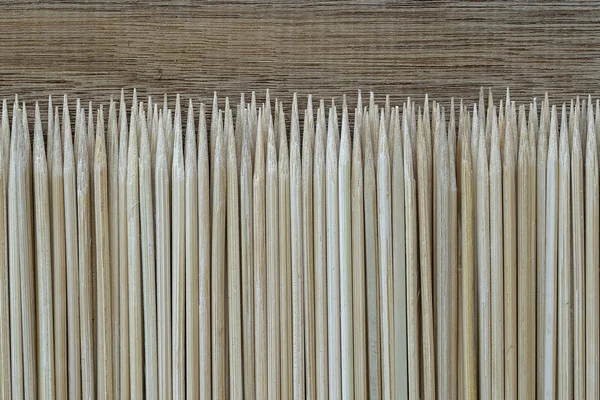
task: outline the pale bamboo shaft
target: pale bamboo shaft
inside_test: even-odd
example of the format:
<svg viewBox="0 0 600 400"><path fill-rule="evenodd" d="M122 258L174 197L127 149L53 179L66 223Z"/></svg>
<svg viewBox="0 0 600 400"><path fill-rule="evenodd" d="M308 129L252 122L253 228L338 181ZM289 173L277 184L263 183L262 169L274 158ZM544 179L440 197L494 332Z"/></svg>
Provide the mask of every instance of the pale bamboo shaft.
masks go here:
<svg viewBox="0 0 600 400"><path fill-rule="evenodd" d="M0 157L0 266L0 375L0 396L4 398L11 398L11 345L10 314L9 253L8 226L8 206L7 202L8 176L8 171L6 159L9 153L10 141L8 129L8 113L6 105L6 101L3 102L2 123Z"/></svg>

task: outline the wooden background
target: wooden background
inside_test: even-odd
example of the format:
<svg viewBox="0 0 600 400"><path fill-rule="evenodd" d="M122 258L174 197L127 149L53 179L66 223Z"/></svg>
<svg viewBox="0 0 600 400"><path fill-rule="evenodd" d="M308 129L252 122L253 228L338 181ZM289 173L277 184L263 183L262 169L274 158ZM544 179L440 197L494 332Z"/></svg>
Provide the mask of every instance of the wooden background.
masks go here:
<svg viewBox="0 0 600 400"><path fill-rule="evenodd" d="M397 101L409 95L421 100L425 92L444 103L451 95L470 101L476 100L480 86L491 86L498 97L510 86L513 99L523 100L549 92L553 101L566 101L576 94L599 95L600 61L600 8L598 3L589 1L564 4L544 1L520 2L446 2L408 3L360 1L342 3L330 1L319 2L289 1L270 2L192 1L159 2L115 1L110 2L82 1L72 3L0 2L0 96L11 98L16 91L25 100L45 100L49 94L61 96L65 92L84 101L107 102L111 95L118 97L120 88L138 87L139 96L181 93L185 97L209 101L213 91L237 98L241 92L256 90L259 98L263 98L265 88L287 103L295 90L302 96L312 92L317 98L349 94L353 105L356 90L374 91L380 100L387 93Z"/></svg>

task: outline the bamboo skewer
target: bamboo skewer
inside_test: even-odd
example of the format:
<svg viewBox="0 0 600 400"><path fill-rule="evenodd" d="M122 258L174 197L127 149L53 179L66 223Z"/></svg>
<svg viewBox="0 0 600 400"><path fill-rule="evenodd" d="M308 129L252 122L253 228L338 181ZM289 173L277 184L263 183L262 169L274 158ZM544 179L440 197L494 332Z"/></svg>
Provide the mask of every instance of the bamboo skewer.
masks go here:
<svg viewBox="0 0 600 400"><path fill-rule="evenodd" d="M42 124L38 105L36 102L35 117L33 154L34 202L35 210L36 232L35 236L37 275L36 281L37 291L37 314L39 338L38 346L40 371L38 392L41 398L52 398L55 394L54 341L52 283L52 272L50 230L49 192L47 163L42 133Z"/></svg>
<svg viewBox="0 0 600 400"><path fill-rule="evenodd" d="M556 383L555 378L556 374L557 358L556 348L557 342L557 282L558 260L558 206L559 200L558 141L556 108L554 105L551 112L547 175L546 240L546 277L545 296L544 353L544 370L543 395L547 398L554 398L556 394Z"/></svg>
<svg viewBox="0 0 600 400"><path fill-rule="evenodd" d="M352 250L351 175L351 152L349 119L347 107L344 100L342 116L342 126L339 153L338 178L339 196L339 224L340 280L341 336L342 389L342 395L347 398L355 397L354 364L353 356L354 348L353 315L353 297Z"/></svg>
<svg viewBox="0 0 600 400"><path fill-rule="evenodd" d="M600 349L599 336L600 332L599 319L599 288L600 276L598 266L600 262L599 250L600 242L600 220L599 216L600 204L598 189L598 158L594 118L590 101L588 111L585 174L585 330L585 352L586 358L585 369L586 379L585 384L586 398L592 400L600 395L599 379L600 367Z"/></svg>
<svg viewBox="0 0 600 400"><path fill-rule="evenodd" d="M573 393L573 343L572 312L572 286L571 241L570 237L571 221L570 214L571 210L570 157L569 147L570 137L567 122L566 108L563 103L561 122L559 149L559 166L558 173L559 177L558 194L558 248L558 337L557 364L557 393L560 398L570 398Z"/></svg>
<svg viewBox="0 0 600 400"><path fill-rule="evenodd" d="M128 272L127 267L128 263L127 200L127 175L128 153L128 129L126 108L123 90L121 92L119 119L119 136L118 183L118 213L119 229L118 233L119 239L119 327L120 325L119 338L120 364L119 366L120 376L118 380L120 387L119 392L122 399L126 399L130 398L130 372L129 359L130 355L129 334L129 295Z"/></svg>
<svg viewBox="0 0 600 400"><path fill-rule="evenodd" d="M450 320L450 387L449 394L452 399L458 397L458 371L459 367L458 360L458 280L458 258L459 254L458 243L458 211L456 165L456 139L454 113L454 98L451 99L450 117L448 129L449 177L449 241L450 295L450 311L451 315ZM499 197L501 200L501 193Z"/></svg>
<svg viewBox="0 0 600 400"><path fill-rule="evenodd" d="M364 210L362 147L361 143L363 132L363 118L359 91L359 100L356 108L352 149L351 179L352 241L352 277L353 289L352 296L353 300L354 334L354 366L355 396L361 398L367 398L368 389L367 336L367 330L365 325L366 317L365 253Z"/></svg>
<svg viewBox="0 0 600 400"><path fill-rule="evenodd" d="M161 114L159 121L157 144L155 182L156 215L155 219L156 235L156 263L157 283L158 349L158 366L159 380L158 384L159 390L158 399L168 399L172 396L170 371L171 367L171 299L170 295L171 285L171 244L170 191L169 169L167 162L167 153L163 119ZM207 386L210 394L210 385Z"/></svg>
<svg viewBox="0 0 600 400"><path fill-rule="evenodd" d="M185 334L186 340L186 398L198 398L200 389L197 377L200 373L199 356L199 295L198 291L199 285L198 275L199 271L199 222L198 218L199 206L198 199L199 191L197 146L192 102L190 99L188 107L188 114L185 143L185 226L186 278L186 319L186 330Z"/></svg>
<svg viewBox="0 0 600 400"><path fill-rule="evenodd" d="M107 183L108 179L107 162L104 138L103 111L101 107L97 115L96 137L95 144L94 180L96 247L97 266L98 270L96 275L97 281L97 316L96 320L97 326L97 352L98 396L103 398L112 397L113 392L112 367L113 363L111 306L112 300L110 291L111 275L109 250L110 250Z"/></svg>
<svg viewBox="0 0 600 400"><path fill-rule="evenodd" d="M152 160L149 135L146 116L140 103L139 118L140 147L139 156L139 182L140 204L140 227L141 245L143 306L144 316L144 357L145 387L147 396L158 396L158 363L156 281L154 223L153 193L152 186Z"/></svg>
<svg viewBox="0 0 600 400"><path fill-rule="evenodd" d="M8 113L6 105L6 101L3 102L2 125L0 143L2 147L0 150L0 255L0 375L0 396L3 398L10 398L12 389L11 384L11 340L10 321L9 258L8 221L8 206L7 202L8 174L6 159L8 155L7 149L10 145L10 137L7 131L8 121Z"/></svg>
<svg viewBox="0 0 600 400"><path fill-rule="evenodd" d="M302 194L302 168L300 150L300 134L297 98L294 93L290 127L290 184L291 238L296 238L291 243L291 282L293 326L293 398L305 398L305 363L304 356L305 352L304 333L305 320L304 315L304 299L303 294L304 290L303 267Z"/></svg>
<svg viewBox="0 0 600 400"><path fill-rule="evenodd" d="M312 103L312 98L309 94L305 113L302 140L302 192L303 224L302 228L304 273L303 277L304 285L304 297L305 329L304 333L306 364L306 397L311 398L316 398L317 392L315 325L315 276L314 265L315 245L313 239L314 228L313 181L313 171L315 130Z"/></svg>
<svg viewBox="0 0 600 400"><path fill-rule="evenodd" d="M267 384L268 380L267 371L267 285L265 219L265 199L266 195L265 186L265 153L263 134L263 115L261 109L258 113L257 131L253 185L254 261L254 291L255 307L254 311L255 323L255 378L256 398L267 398Z"/></svg>
<svg viewBox="0 0 600 400"><path fill-rule="evenodd" d="M185 209L185 178L180 100L178 95L176 101L174 124L174 134L173 159L171 181L172 198L171 207L171 224L172 286L171 290L172 302L172 381L173 399L180 399L185 397L185 281L185 219L184 215Z"/></svg>
<svg viewBox="0 0 600 400"><path fill-rule="evenodd" d="M326 195L325 160L325 140L326 136L325 129L325 111L324 102L321 101L317 116L315 135L313 178L314 234L314 246L315 256L314 261L315 323L316 378L316 388L317 398L323 399L328 397L329 390L327 316L327 306L325 294L327 290L326 271L327 244L326 221Z"/></svg>
<svg viewBox="0 0 600 400"><path fill-rule="evenodd" d="M211 245L210 196L209 159L204 104L200 104L200 108L198 128L198 209L199 230L198 257L199 262L198 269L199 292L198 296L199 308L199 355L200 375L198 385L200 389L200 399L207 399L211 397L211 325L210 315L211 305L210 300L211 264Z"/></svg>
<svg viewBox="0 0 600 400"><path fill-rule="evenodd" d="M573 284L573 314L574 360L573 374L574 380L574 398L585 398L585 392L585 277L585 262L584 245L585 241L584 230L584 185L583 152L580 131L579 110L576 110L573 125L572 136L571 159L572 199L572 208Z"/></svg>
<svg viewBox="0 0 600 400"><path fill-rule="evenodd" d="M279 135L279 194L279 245L279 299L280 303L279 318L279 327L281 351L281 398L292 398L294 391L293 327L292 290L292 260L291 248L292 244L290 238L291 231L290 188L290 162L288 148L287 134L285 130L285 121L283 115L283 110L279 109L278 123Z"/></svg>

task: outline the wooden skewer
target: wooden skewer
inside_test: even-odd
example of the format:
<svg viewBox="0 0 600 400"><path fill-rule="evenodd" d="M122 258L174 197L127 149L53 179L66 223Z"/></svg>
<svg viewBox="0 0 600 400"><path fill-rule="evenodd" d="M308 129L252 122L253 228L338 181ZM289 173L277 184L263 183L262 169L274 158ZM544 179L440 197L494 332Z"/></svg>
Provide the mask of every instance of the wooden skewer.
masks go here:
<svg viewBox="0 0 600 400"><path fill-rule="evenodd" d="M171 188L172 201L171 205L172 225L172 287L171 291L173 316L172 323L172 365L173 399L179 399L185 397L185 280L185 177L182 136L181 111L179 95L177 95L175 110L173 158Z"/></svg>
<svg viewBox="0 0 600 400"><path fill-rule="evenodd" d="M143 352L142 347L143 343L142 310L143 305L141 285L142 281L140 242L140 215L139 192L139 159L137 131L138 117L137 103L135 97L131 107L126 187L127 191L127 232L128 264L127 262L129 293L129 341L130 357L129 361L130 367L130 393L132 398L140 398L143 394Z"/></svg>
<svg viewBox="0 0 600 400"><path fill-rule="evenodd" d="M409 399L420 399L420 358L418 333L419 329L418 278L418 256L416 188L416 182L415 178L409 119L409 114L405 106L403 106L403 119L402 124L405 192L406 251L406 273L407 313L408 380Z"/></svg>
<svg viewBox="0 0 600 400"><path fill-rule="evenodd" d="M3 102L2 125L0 144L2 147L0 150L0 255L0 375L0 396L7 398L11 398L11 360L10 319L9 260L8 221L8 206L7 202L8 174L8 170L6 160L9 154L6 150L10 145L10 133L4 130L8 128L8 114L6 105L6 101Z"/></svg>
<svg viewBox="0 0 600 400"><path fill-rule="evenodd" d="M255 368L256 398L267 398L267 384L268 380L267 371L267 291L266 246L265 226L266 222L265 217L265 166L263 122L262 110L258 112L257 131L253 186L254 260L254 279L255 309L254 313L255 319Z"/></svg>
<svg viewBox="0 0 600 400"><path fill-rule="evenodd" d="M505 387L504 382L505 377L504 360L505 355L504 338L504 274L503 251L503 240L502 165L499 130L496 110L494 106L492 110L491 135L491 145L489 169L490 250L490 254L491 318L491 398L504 398Z"/></svg>
<svg viewBox="0 0 600 400"><path fill-rule="evenodd" d="M139 118L140 147L139 156L140 223L142 272L142 281L144 320L144 347L145 387L147 395L158 396L158 363L156 281L154 223L153 193L152 186L152 164L151 147L146 116L140 103Z"/></svg>
<svg viewBox="0 0 600 400"><path fill-rule="evenodd" d="M451 101L450 116L447 139L448 143L449 165L449 263L450 298L449 303L451 316L450 321L450 385L449 394L450 398L456 398L458 395L458 337L458 271L459 256L458 237L458 209L456 165L456 135L454 111L454 100L452 97Z"/></svg>
<svg viewBox="0 0 600 400"><path fill-rule="evenodd" d="M344 100L343 106L341 138L339 152L338 178L339 196L339 224L340 280L341 335L342 390L342 395L347 398L354 398L355 394L354 367L353 353L354 349L353 311L353 284L352 261L352 221L351 194L351 149L348 110Z"/></svg>
<svg viewBox="0 0 600 400"><path fill-rule="evenodd" d="M240 218L242 286L242 303L243 311L242 316L244 335L243 333L244 385L244 392L251 397L255 394L254 375L254 259L253 226L253 209L252 182L253 176L250 137L254 133L250 131L250 112L247 108L242 121L243 125L242 132L243 137L240 166Z"/></svg>
<svg viewBox="0 0 600 400"><path fill-rule="evenodd" d="M97 267L96 263L97 259L95 243L96 243L96 234L94 212L95 208L94 189L94 170L95 148L95 128L93 118L93 112L92 103L90 100L88 108L88 118L87 129L84 133L83 141L85 142L88 154L88 163L90 195L90 236L91 240L90 245L91 262L90 266L91 272L91 293L92 327L92 336L93 349L92 353L95 367L97 360L97 340L96 336L97 332L97 323L96 319L97 315L97 289L96 285L97 281L96 276ZM97 373L96 369L94 372Z"/></svg>
<svg viewBox="0 0 600 400"><path fill-rule="evenodd" d="M365 324L366 320L365 252L364 219L363 168L361 139L364 134L362 108L359 91L359 98L355 114L354 131L352 147L351 183L352 235L352 253L353 313L354 321L353 325L354 333L354 366L355 396L359 398L367 398L368 394L367 331Z"/></svg>
<svg viewBox="0 0 600 400"><path fill-rule="evenodd" d="M168 399L172 396L171 385L171 298L170 294L171 286L171 251L170 184L169 173L170 169L167 163L167 150L162 113L159 118L157 144L155 181L156 215L155 225L156 231L156 262L157 284L158 348L158 375L159 399ZM210 394L210 385L207 386Z"/></svg>
<svg viewBox="0 0 600 400"><path fill-rule="evenodd" d="M558 206L559 200L558 139L556 107L553 105L551 113L547 171L546 243L546 255L545 298L544 349L544 368L543 397L553 399L556 395L556 374L557 356L556 352L557 338L557 286L558 254Z"/></svg>
<svg viewBox="0 0 600 400"><path fill-rule="evenodd" d="M292 244L290 239L291 233L290 196L290 162L286 129L282 108L279 108L278 126L279 132L279 205L279 260L280 264L279 271L279 294L280 308L279 312L281 348L281 398L292 398L294 387L293 331L292 288L292 258L291 250Z"/></svg>
<svg viewBox="0 0 600 400"><path fill-rule="evenodd" d="M97 350L98 396L104 398L112 396L113 390L112 370L113 360L112 343L111 296L110 289L111 275L109 249L110 251L107 186L108 181L107 160L104 139L104 122L102 106L98 111L96 128L97 136L95 142L94 182L96 243L96 253L98 270L96 275L97 281L97 319Z"/></svg>
<svg viewBox="0 0 600 400"><path fill-rule="evenodd" d="M199 226L198 261L199 293L198 297L199 307L199 366L200 378L198 384L200 391L200 399L209 399L211 395L211 324L210 312L211 308L210 295L211 270L210 266L211 258L211 230L210 211L211 205L210 196L209 159L204 104L200 104L198 129L198 213Z"/></svg>
<svg viewBox="0 0 600 400"><path fill-rule="evenodd" d="M11 132L9 124L9 119L7 101L6 99L3 99L2 106L2 117L0 129L0 143L2 146L2 153L3 165L5 173L4 191L6 191L8 186L8 173L10 164L11 142Z"/></svg>
<svg viewBox="0 0 600 400"><path fill-rule="evenodd" d="M193 105L190 98L188 109L188 114L185 143L185 235L186 269L185 274L187 278L185 282L186 288L186 336L186 398L198 398L200 389L198 378L200 370L199 361L199 319L198 284L199 250L198 246L199 240L199 223L198 216L199 206L198 199L199 191L197 146L195 129Z"/></svg>
<svg viewBox="0 0 600 400"><path fill-rule="evenodd" d="M327 312L326 293L327 289L326 276L326 259L327 255L326 228L326 195L325 160L325 123L325 111L324 102L321 101L317 116L315 135L313 178L314 234L314 249L315 253L314 264L315 318L316 381L316 392L318 398L327 398L329 391L327 323Z"/></svg>
<svg viewBox="0 0 600 400"><path fill-rule="evenodd" d="M586 384L585 390L588 399L597 398L600 394L599 378L600 368L600 349L599 336L600 332L599 317L599 288L600 276L598 266L600 262L599 248L600 244L600 221L599 212L600 206L598 172L598 158L594 118L591 101L589 102L588 111L585 174L585 297L585 336L586 340L585 347L586 362L585 366Z"/></svg>
<svg viewBox="0 0 600 400"><path fill-rule="evenodd" d="M129 303L128 264L127 199L127 175L128 153L128 128L126 107L124 97L124 92L121 91L120 109L119 116L119 136L118 185L119 257L119 324L120 328L119 335L120 367L119 365L120 375L118 382L120 386L119 392L121 397L125 399L129 398L130 392L130 371L129 360L130 356L129 337Z"/></svg>
<svg viewBox="0 0 600 400"><path fill-rule="evenodd" d="M227 255L228 266L229 292L228 304L229 308L229 351L230 393L231 398L243 398L242 332L242 306L241 301L242 294L239 288L241 287L240 244L239 192L238 172L233 122L231 110L228 110L225 135L227 150L227 241L228 248Z"/></svg>
<svg viewBox="0 0 600 400"><path fill-rule="evenodd" d="M212 200L212 280L211 286L212 308L212 380L213 398L225 398L226 387L225 366L226 362L225 313L225 292L226 288L225 275L225 268L226 264L225 253L226 191L225 138L222 130L224 125L219 121L215 150L215 159ZM221 114L218 120L223 120Z"/></svg>
<svg viewBox="0 0 600 400"><path fill-rule="evenodd" d="M316 370L315 316L315 293L314 248L313 235L314 231L313 178L313 158L315 134L314 120L312 104L312 98L309 94L304 119L302 142L302 192L303 224L302 228L303 236L303 250L304 272L303 278L304 284L304 302L305 324L304 337L306 361L306 397L315 398L317 393Z"/></svg>
<svg viewBox="0 0 600 400"><path fill-rule="evenodd" d="M584 246L585 242L584 229L584 185L583 152L580 132L579 111L576 109L572 132L571 163L572 191L572 216L573 276L573 305L574 365L573 370L575 398L585 398L585 392L585 287L585 261Z"/></svg>
<svg viewBox="0 0 600 400"><path fill-rule="evenodd" d="M304 355L305 351L304 338L304 296L303 261L302 200L302 170L300 150L300 134L297 98L295 93L292 107L291 126L290 171L290 198L291 220L291 237L294 238L291 243L292 301L293 327L293 393L295 398L305 398L305 368Z"/></svg>
<svg viewBox="0 0 600 400"><path fill-rule="evenodd" d="M363 114L364 142L364 201L365 223L365 252L367 304L367 334L369 358L368 363L369 398L379 398L381 394L381 332L380 324L379 275L377 208L377 196L374 155L371 140L371 128L370 115L366 110Z"/></svg>
<svg viewBox="0 0 600 400"><path fill-rule="evenodd" d="M52 284L52 272L50 230L49 196L47 163L44 144L39 106L36 102L35 117L33 155L34 200L36 228L35 234L37 275L36 283L37 293L38 345L40 370L38 394L44 398L53 398L55 393L54 342L53 311Z"/></svg>

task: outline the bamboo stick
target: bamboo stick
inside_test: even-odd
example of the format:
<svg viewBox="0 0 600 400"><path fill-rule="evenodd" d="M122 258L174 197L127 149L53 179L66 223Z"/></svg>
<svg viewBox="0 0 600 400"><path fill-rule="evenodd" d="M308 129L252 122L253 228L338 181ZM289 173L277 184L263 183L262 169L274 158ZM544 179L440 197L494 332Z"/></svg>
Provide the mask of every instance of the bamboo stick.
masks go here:
<svg viewBox="0 0 600 400"><path fill-rule="evenodd" d="M474 249L474 229L473 182L471 156L470 142L467 136L467 128L463 132L461 163L461 197L462 257L461 261L462 267L462 285L461 301L463 309L462 330L462 344L464 369L463 376L463 388L462 399L477 399L477 379L475 329L476 313L475 309Z"/></svg>
<svg viewBox="0 0 600 400"><path fill-rule="evenodd" d="M355 114L352 148L351 181L351 206L352 214L351 218L352 228L352 278L353 288L352 297L353 301L354 357L355 396L361 398L367 398L368 388L367 338L366 321L366 311L365 262L364 209L362 148L361 143L363 132L363 118L359 91L359 98Z"/></svg>
<svg viewBox="0 0 600 400"><path fill-rule="evenodd" d="M378 239L377 196L374 155L371 140L371 130L370 115L365 109L363 124L365 131L363 136L364 144L364 201L365 223L365 252L367 304L367 333L369 357L368 362L368 381L370 398L379 398L381 394L381 340L379 286L379 261L378 252L379 244Z"/></svg>
<svg viewBox="0 0 600 400"><path fill-rule="evenodd" d="M119 136L118 185L118 191L119 251L119 323L120 329L119 334L120 368L119 366L120 373L119 382L120 388L119 392L122 399L129 399L130 395L130 371L129 360L130 356L129 333L129 295L128 272L127 266L128 262L127 201L127 175L128 153L128 128L126 107L123 89L121 93L119 119Z"/></svg>
<svg viewBox="0 0 600 400"><path fill-rule="evenodd" d="M352 216L351 199L351 152L349 119L347 107L344 100L342 116L342 126L339 153L338 179L339 195L339 224L340 280L341 336L342 387L342 395L347 398L355 397L354 364L353 356L354 348L353 311L353 296L352 251L352 225L351 220Z"/></svg>
<svg viewBox="0 0 600 400"><path fill-rule="evenodd" d="M21 112L18 106L18 101L16 97L13 109L13 116L10 149L10 161L7 190L8 202L8 229L17 233L19 228L18 209L19 198L17 192L17 184L18 174L17 170L18 152L20 137ZM11 321L22 321L21 289L21 264L19 250L19 235L15 234L9 242L9 266L10 316ZM22 324L17 322L10 325L11 332L10 336L11 348L11 379L12 397L21 400L24 396L23 373L23 341Z"/></svg>
<svg viewBox="0 0 600 400"><path fill-rule="evenodd" d="M10 163L11 137L11 132L9 124L9 119L7 101L6 99L3 99L2 104L2 119L0 129L0 143L2 146L2 152L3 166L5 173L5 181L4 183L5 187L3 188L6 192L8 185L8 174Z"/></svg>
<svg viewBox="0 0 600 400"><path fill-rule="evenodd" d="M181 111L179 95L177 95L175 108L173 158L171 181L172 199L171 207L172 239L171 243L172 267L172 286L171 290L172 300L172 369L173 399L180 399L185 397L185 281L185 219L184 215L185 209L185 177L182 136Z"/></svg>
<svg viewBox="0 0 600 400"><path fill-rule="evenodd" d="M600 242L600 220L599 216L600 202L598 195L598 158L594 118L591 101L589 102L588 111L585 174L585 336L586 340L585 349L586 398L591 400L600 396L599 378L600 364L600 349L599 336L600 332L599 319L599 286L600 276L598 266L600 262L599 252Z"/></svg>
<svg viewBox="0 0 600 400"><path fill-rule="evenodd" d="M38 344L39 360L39 383L38 392L41 398L53 398L55 394L54 339L53 314L51 245L50 234L50 222L48 176L47 164L42 131L42 125L38 103L36 101L35 116L33 154L33 169L35 220L36 224L35 238L37 275L36 279L37 295Z"/></svg>
<svg viewBox="0 0 600 400"><path fill-rule="evenodd" d="M280 308L279 313L281 349L281 398L292 398L294 391L294 379L293 322L294 316L292 306L292 256L291 251L292 243L290 239L291 235L291 216L290 203L291 199L290 188L290 162L288 144L283 110L279 109L278 125L279 132L279 145L279 219L279 294Z"/></svg>
<svg viewBox="0 0 600 400"><path fill-rule="evenodd" d="M198 385L200 389L200 399L209 399L211 395L211 357L210 284L211 270L210 266L211 254L211 245L210 196L209 159L204 105L202 102L200 109L198 127L198 210L199 229L198 258L199 293L198 297L199 307L199 369L200 375Z"/></svg>
<svg viewBox="0 0 600 400"><path fill-rule="evenodd" d="M239 190L238 172L232 112L229 109L226 125L225 140L227 140L227 236L228 247L227 256L228 265L229 295L228 301L229 309L229 360L230 382L230 397L235 398L243 398L242 331L242 308L241 300L242 294L239 289L241 285L240 247Z"/></svg>
<svg viewBox="0 0 600 400"><path fill-rule="evenodd" d="M295 239L291 243L291 267L293 330L293 392L294 398L305 398L305 367L304 328L305 324L304 315L304 302L303 293L304 289L303 272L303 264L302 197L302 177L300 147L300 135L297 98L295 94L292 108L291 127L290 162L290 199L291 221L291 237Z"/></svg>
<svg viewBox="0 0 600 400"><path fill-rule="evenodd" d="M458 324L458 258L459 254L458 239L458 208L456 166L456 136L454 110L454 99L451 97L451 104L448 131L449 177L449 263L450 273L449 277L450 285L450 326L450 385L449 396L455 399L458 395L458 386L457 382L458 376ZM501 200L501 193L499 197Z"/></svg>
<svg viewBox="0 0 600 400"><path fill-rule="evenodd" d="M128 260L127 267L128 271L129 299L129 342L130 356L129 360L130 368L130 392L132 398L140 398L143 394L143 353L142 349L143 341L142 315L141 310L143 306L141 284L142 280L140 242L140 226L139 181L139 158L137 132L138 117L137 112L137 104L134 97L131 110L130 121L126 187L127 193L127 238Z"/></svg>
<svg viewBox="0 0 600 400"><path fill-rule="evenodd" d="M82 391L84 397L92 397L95 392L94 353L93 324L92 315L93 311L92 304L93 299L90 295L92 288L91 254L90 245L91 241L90 222L91 217L90 206L90 198L91 192L89 176L89 164L87 148L85 117L85 111L78 106L79 112L76 111L75 143L77 162L77 205L79 272L79 293L80 311Z"/></svg>
<svg viewBox="0 0 600 400"><path fill-rule="evenodd" d="M557 355L556 351L557 341L557 292L558 248L558 205L559 201L558 140L556 107L552 106L548 154L547 181L546 234L546 261L545 312L544 335L544 370L543 395L547 398L554 398L556 394L556 375Z"/></svg>
<svg viewBox="0 0 600 400"><path fill-rule="evenodd" d="M585 262L584 245L585 241L584 230L584 185L583 152L580 131L579 110L576 110L572 130L571 164L572 190L572 215L573 277L573 308L574 365L573 369L574 383L574 398L585 398L585 293Z"/></svg>
<svg viewBox="0 0 600 400"><path fill-rule="evenodd" d="M225 316L225 292L226 288L225 275L225 256L226 182L225 147L222 121L219 122L215 150L214 183L212 197L212 261L211 296L213 300L212 305L212 377L213 399L225 399L226 388L225 365L226 361Z"/></svg>
<svg viewBox="0 0 600 400"><path fill-rule="evenodd" d="M404 167L405 197L406 248L406 269L407 323L408 329L407 333L408 359L408 399L420 399L420 369L419 332L418 275L418 252L416 200L416 182L414 170L413 155L408 110L403 105L403 119L402 123Z"/></svg>
<svg viewBox="0 0 600 400"><path fill-rule="evenodd" d="M8 123L8 114L6 105L6 101L3 102L2 127L0 142L2 146L0 150L0 259L0 375L0 396L3 398L10 398L12 389L11 384L11 353L10 308L9 271L10 267L9 262L8 215L7 193L8 183L8 170L6 160L9 154L6 150L10 145L10 135L6 130Z"/></svg>
<svg viewBox="0 0 600 400"><path fill-rule="evenodd" d="M313 174L313 188L314 232L314 245L315 257L314 266L315 316L315 340L316 362L316 391L318 399L327 399L329 391L328 351L327 330L327 312L326 293L327 289L326 272L327 243L326 222L327 215L326 210L325 150L325 109L324 104L322 100L318 109L315 133L315 140Z"/></svg>
<svg viewBox="0 0 600 400"><path fill-rule="evenodd" d="M90 266L91 272L91 291L92 329L91 338L92 336L93 349L92 353L94 362L96 367L97 355L97 323L96 319L97 313L97 289L96 285L97 281L96 276L97 268L96 261L97 257L96 252L96 234L94 212L95 208L94 189L94 170L95 148L95 128L93 118L93 112L92 103L90 100L88 108L88 118L87 129L82 140L85 142L88 154L88 163L90 195L90 246L91 262Z"/></svg>
<svg viewBox="0 0 600 400"><path fill-rule="evenodd" d="M569 145L570 137L567 122L566 108L563 103L561 122L559 149L559 167L558 172L559 176L558 197L558 242L558 329L557 372L557 393L560 398L570 398L573 394L573 348L572 303L573 299L572 292L573 279L572 275L571 230L570 162Z"/></svg>
<svg viewBox="0 0 600 400"><path fill-rule="evenodd" d="M185 274L187 278L185 282L186 288L186 314L185 318L186 324L185 343L186 353L186 398L199 398L199 383L197 378L200 372L199 361L199 319L198 284L199 251L198 246L199 241L198 198L198 164L196 135L195 130L193 105L190 98L188 108L188 115L185 142L185 235L186 269Z"/></svg>
<svg viewBox="0 0 600 400"><path fill-rule="evenodd" d="M140 103L139 118L140 147L139 156L139 182L140 204L140 223L142 274L144 337L144 354L145 390L147 396L155 398L158 396L158 361L156 283L154 219L152 180L152 159L146 115Z"/></svg>
<svg viewBox="0 0 600 400"><path fill-rule="evenodd" d="M156 214L155 226L156 230L156 256L158 323L158 375L159 399L168 399L172 396L171 385L171 298L170 294L171 286L171 252L170 183L170 169L167 162L167 148L162 113L159 120L157 143L155 182Z"/></svg>
<svg viewBox="0 0 600 400"><path fill-rule="evenodd" d="M98 113L96 129L97 135L95 142L94 182L96 243L96 253L98 270L96 275L97 281L97 319L97 362L98 385L97 395L102 398L112 397L113 392L112 369L113 364L111 306L112 300L110 290L111 275L109 250L110 251L107 184L108 179L107 160L104 139L103 111L101 106Z"/></svg>
<svg viewBox="0 0 600 400"><path fill-rule="evenodd" d="M309 94L304 119L302 142L302 192L303 224L302 228L303 236L303 266L305 328L304 333L306 364L306 396L311 399L315 399L317 394L316 369L315 317L315 282L314 259L315 251L313 237L314 230L313 179L314 143L315 137L312 98Z"/></svg>
<svg viewBox="0 0 600 400"><path fill-rule="evenodd" d="M18 221L19 246L21 273L21 288L23 317L22 321L23 327L23 355L25 398L33 398L38 389L36 339L37 326L36 321L34 268L34 239L32 211L32 170L31 147L25 103L23 103L21 129L18 133L20 137L18 149L17 180L18 204Z"/></svg>
<svg viewBox="0 0 600 400"><path fill-rule="evenodd" d="M79 282L78 241L78 223L76 185L76 170L67 97L65 95L63 103L63 138L64 158L63 162L64 182L65 223L66 255L67 302L68 350L69 378L69 398L75 398L81 397L82 386L80 373L81 363L80 319ZM59 151L55 151L55 156L53 160L56 164ZM58 135L55 135L55 146L60 146L57 142ZM56 173L59 167L57 164L54 173Z"/></svg>
<svg viewBox="0 0 600 400"><path fill-rule="evenodd" d="M256 398L267 398L267 384L268 380L267 371L267 285L265 219L265 163L263 131L263 117L262 110L259 110L258 115L255 159L253 182L254 259L254 281L255 307L254 311L255 321L255 372Z"/></svg>

